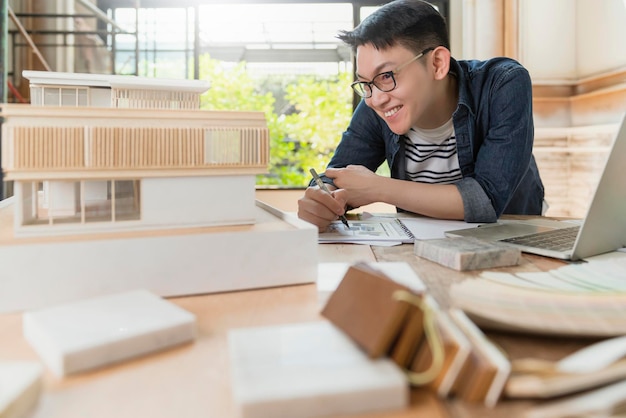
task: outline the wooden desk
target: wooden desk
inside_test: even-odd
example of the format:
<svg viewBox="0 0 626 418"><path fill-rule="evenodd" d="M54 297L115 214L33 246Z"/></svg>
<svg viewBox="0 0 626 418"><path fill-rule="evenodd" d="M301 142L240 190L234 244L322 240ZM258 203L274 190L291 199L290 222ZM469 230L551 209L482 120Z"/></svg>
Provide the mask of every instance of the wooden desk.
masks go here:
<svg viewBox="0 0 626 418"><path fill-rule="evenodd" d="M80 417L101 418L180 417L189 418L198 417L227 418L236 416L231 397L227 340L227 331L232 328L312 321L320 319L320 304L315 284L177 298L170 300L198 317L198 337L195 343L129 361L99 370L59 380L46 371L42 396L30 418ZM466 275L413 256L412 245L393 247L369 247L365 246L324 244L319 247L319 261L408 261L443 306L448 304L446 290L450 283L463 279ZM441 401L427 391L416 389L411 393L411 406L408 410L379 414L368 414L367 418L450 417L514 417L528 406L528 402L501 401L494 410L453 400ZM582 346L583 341L565 340L548 340L521 336L493 334L494 340L514 357L539 353L547 358L557 358ZM0 360L38 360L37 356L22 336L21 315L17 314L0 315ZM559 266L560 262L539 257L526 256L522 265L507 270L539 271Z"/></svg>
<svg viewBox="0 0 626 418"><path fill-rule="evenodd" d="M405 261L409 263L427 286L429 291L444 309L450 306L448 291L451 284L480 274L480 270L465 272L459 272L418 257L414 256L412 244L393 247L371 247L377 261ZM589 344L593 340L578 338L558 338L536 337L527 335L486 332L493 342L500 346L511 359L533 356L551 360L556 360ZM501 400L493 410L476 404L450 399L442 402L449 416L456 418L476 417L485 418L499 418L503 417L512 418L521 416L534 402L526 401ZM522 262L519 266L488 270L508 272L532 272L545 271L563 266L565 262L558 260L524 253Z"/></svg>

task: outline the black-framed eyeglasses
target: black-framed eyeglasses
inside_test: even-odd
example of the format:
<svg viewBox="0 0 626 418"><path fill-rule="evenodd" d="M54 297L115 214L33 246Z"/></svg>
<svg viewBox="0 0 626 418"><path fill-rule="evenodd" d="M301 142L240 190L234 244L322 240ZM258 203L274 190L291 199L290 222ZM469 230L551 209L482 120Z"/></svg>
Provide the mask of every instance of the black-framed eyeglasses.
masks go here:
<svg viewBox="0 0 626 418"><path fill-rule="evenodd" d="M372 96L372 86L374 86L382 92L390 92L396 88L396 81L394 76L403 68L422 57L429 52L436 48L431 47L426 49L406 62L397 67L395 70L383 72L377 75L370 81L356 81L351 84L351 86L355 93L364 98L368 98Z"/></svg>

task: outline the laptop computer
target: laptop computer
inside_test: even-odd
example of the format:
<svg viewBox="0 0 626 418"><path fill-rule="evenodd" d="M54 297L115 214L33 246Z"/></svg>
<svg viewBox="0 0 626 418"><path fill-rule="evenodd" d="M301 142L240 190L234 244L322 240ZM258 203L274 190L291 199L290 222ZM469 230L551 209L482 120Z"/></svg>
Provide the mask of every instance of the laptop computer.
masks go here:
<svg viewBox="0 0 626 418"><path fill-rule="evenodd" d="M507 221L501 220L493 224L485 224L475 228L447 231L445 236L470 236L490 241L503 241L520 248L522 251L565 260L577 260L612 251L626 246L626 174L622 171L626 162L626 116L625 114L615 139L585 218L577 224L572 222L544 219L514 220ZM556 234L570 235L570 244L551 245L547 237Z"/></svg>

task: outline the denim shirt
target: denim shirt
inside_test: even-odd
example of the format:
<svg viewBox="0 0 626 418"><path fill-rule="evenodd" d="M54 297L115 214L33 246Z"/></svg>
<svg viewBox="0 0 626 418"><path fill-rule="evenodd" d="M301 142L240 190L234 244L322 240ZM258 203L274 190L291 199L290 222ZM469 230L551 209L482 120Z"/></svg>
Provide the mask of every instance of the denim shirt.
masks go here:
<svg viewBox="0 0 626 418"><path fill-rule="evenodd" d="M455 183L461 195L464 207L464 221L469 222L495 222L503 213L536 215L541 214L544 195L544 188L532 153L534 134L532 107L532 87L530 77L526 69L517 62L508 58L496 58L485 61L458 61L451 59L450 72L458 78L459 100L453 118L459 163L463 178ZM409 181L406 175L406 162L403 136L393 133L384 121L363 100L357 107L328 167L337 168L349 165L362 165L374 171L386 160L389 165L391 177Z"/></svg>

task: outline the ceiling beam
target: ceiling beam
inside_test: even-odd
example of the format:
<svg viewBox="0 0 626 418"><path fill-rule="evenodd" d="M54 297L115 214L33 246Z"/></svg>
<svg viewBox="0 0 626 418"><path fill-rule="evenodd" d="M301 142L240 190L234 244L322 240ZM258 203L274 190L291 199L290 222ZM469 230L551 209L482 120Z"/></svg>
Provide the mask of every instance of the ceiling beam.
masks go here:
<svg viewBox="0 0 626 418"><path fill-rule="evenodd" d="M349 62L351 59L351 52L349 48L342 45L335 48L321 49L314 49L264 48L255 49L242 46L202 46L199 53L208 53L214 59L232 62L244 61L249 62Z"/></svg>
<svg viewBox="0 0 626 418"><path fill-rule="evenodd" d="M286 4L329 3L334 4L347 3L351 3L356 6L378 6L389 2L391 0L297 0L177 0L175 3L170 0L97 0L98 7L104 10L111 8L123 7L132 8L137 7L148 8L189 7L198 5L221 4L266 4L270 3L279 4Z"/></svg>

